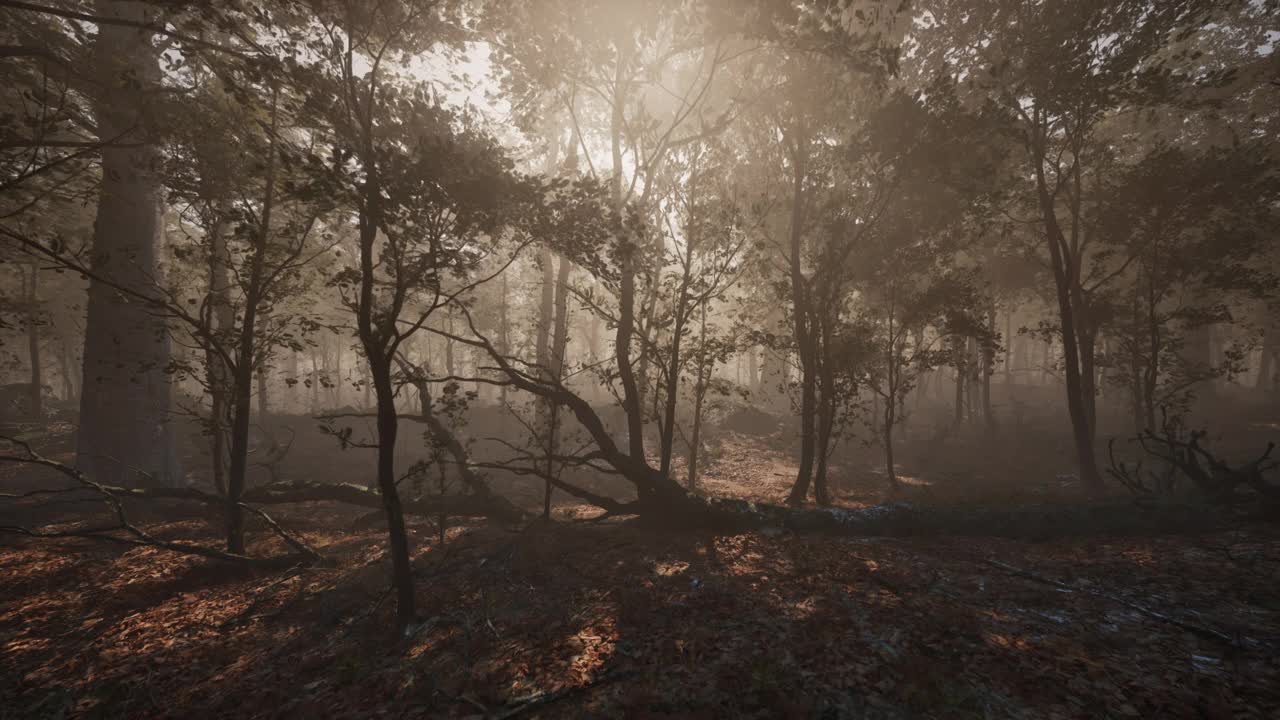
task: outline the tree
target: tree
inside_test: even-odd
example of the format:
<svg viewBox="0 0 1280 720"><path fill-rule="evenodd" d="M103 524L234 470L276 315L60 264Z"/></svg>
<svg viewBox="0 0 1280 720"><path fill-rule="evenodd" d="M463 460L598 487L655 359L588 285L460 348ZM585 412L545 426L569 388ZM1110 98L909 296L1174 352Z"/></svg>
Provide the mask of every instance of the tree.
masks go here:
<svg viewBox="0 0 1280 720"><path fill-rule="evenodd" d="M1280 189L1258 147L1246 144L1236 148L1208 149L1202 155L1163 145L1122 170L1108 186L1099 207L1098 230L1101 241L1112 244L1118 265L1111 326L1117 345L1112 362L1115 382L1130 392L1136 432L1159 429L1157 414L1163 409L1176 418L1189 409L1191 396L1204 381L1243 370L1244 350L1225 353L1224 362L1216 363L1185 353L1190 336L1210 323L1237 323L1232 306L1269 297L1275 289L1275 277L1256 263L1271 239L1268 234L1275 221L1274 202Z"/></svg>
<svg viewBox="0 0 1280 720"><path fill-rule="evenodd" d="M510 207L520 202L527 186L515 177L509 162L492 139L465 126L466 119L440 106L426 84L396 77L391 67L394 56L458 39L449 29L456 26L448 8L438 3L394 3L365 12L349 1L320 16L320 25L310 39L320 56L315 63L297 67L297 83L308 89L307 109L326 124L320 128L333 157L330 166L316 169L333 177L359 234L357 264L346 267L333 278L354 320L376 398L377 483L387 521L399 626L405 628L416 619L409 545L394 463L398 429L395 372L398 355L404 343L423 328L438 309L457 306L457 299L492 277L471 277L480 259L499 251L495 239ZM459 288L448 287L450 277L462 280ZM348 443L350 428L338 436Z"/></svg>
<svg viewBox="0 0 1280 720"><path fill-rule="evenodd" d="M1197 81L1170 68L1164 56L1166 48L1193 35L1210 20L1215 4L1183 0L1155 5L1145 2L1029 2L1025 0L1000 0L993 2L923 3L927 18L921 42L934 72L945 72L971 90L972 102L987 103L1004 113L1004 129L1021 147L1029 201L1041 225L1041 240L1053 278L1059 335L1062 345L1068 409L1082 481L1094 492L1102 486L1095 455L1096 347L1101 323L1087 280L1096 242L1088 226L1087 198L1108 155L1102 124L1121 113L1137 113L1164 102L1177 87Z"/></svg>

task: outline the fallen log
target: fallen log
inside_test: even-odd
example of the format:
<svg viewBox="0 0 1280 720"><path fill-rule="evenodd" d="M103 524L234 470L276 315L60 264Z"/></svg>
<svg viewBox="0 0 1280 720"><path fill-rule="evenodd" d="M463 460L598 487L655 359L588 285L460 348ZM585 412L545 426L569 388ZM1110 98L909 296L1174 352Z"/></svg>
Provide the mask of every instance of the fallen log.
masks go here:
<svg viewBox="0 0 1280 720"><path fill-rule="evenodd" d="M39 530L17 525L0 526L0 531L40 539L79 538L132 546L150 546L180 554L192 555L225 562L265 567L285 567L302 562L323 561L322 556L300 539L290 534L262 510L238 503L244 508L257 515L288 545L295 550L295 554L265 558L257 558L186 542L166 540L153 536L129 520L121 498L145 496L147 491L107 486L93 481L76 468L35 453L29 444L14 438L1 438L22 449L23 456L0 455L0 461L41 466L57 471L77 483L74 487L49 491L41 494L72 494L76 492L89 492L107 505L116 519L112 525L64 530ZM206 503L223 502L221 498L192 488L160 488L157 494L199 500Z"/></svg>
<svg viewBox="0 0 1280 720"><path fill-rule="evenodd" d="M893 503L862 508L800 508L727 499L689 498L676 510L664 512L637 502L627 505L641 520L726 532L772 530L806 534L826 534L844 536L882 536L893 537L951 535L979 537L1002 537L1035 541L1092 534L1141 534L1207 531L1232 525L1236 517L1226 510L1195 505L1138 506L1131 502L1098 502L1075 505L1042 505L1005 508L951 508L915 506L905 503Z"/></svg>
<svg viewBox="0 0 1280 720"><path fill-rule="evenodd" d="M329 501L375 509L382 509L382 496L357 485L344 483L338 484L304 483L293 482L272 484L249 489L244 495L246 502L263 505ZM436 516L442 513L454 516L488 517L507 518L507 511L493 502L492 497L473 494L428 497L415 500L402 501L403 512L408 515Z"/></svg>

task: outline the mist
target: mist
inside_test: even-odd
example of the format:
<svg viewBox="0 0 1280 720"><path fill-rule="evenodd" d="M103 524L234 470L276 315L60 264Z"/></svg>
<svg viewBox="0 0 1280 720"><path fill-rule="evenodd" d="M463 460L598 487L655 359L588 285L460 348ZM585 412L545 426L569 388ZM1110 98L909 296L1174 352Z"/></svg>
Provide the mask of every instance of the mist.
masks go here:
<svg viewBox="0 0 1280 720"><path fill-rule="evenodd" d="M1276 589L1280 360L1280 74L1276 3L1202 0L400 0L0 1L0 612L0 716L637 717L1096 717L1274 713L1280 602Z"/></svg>

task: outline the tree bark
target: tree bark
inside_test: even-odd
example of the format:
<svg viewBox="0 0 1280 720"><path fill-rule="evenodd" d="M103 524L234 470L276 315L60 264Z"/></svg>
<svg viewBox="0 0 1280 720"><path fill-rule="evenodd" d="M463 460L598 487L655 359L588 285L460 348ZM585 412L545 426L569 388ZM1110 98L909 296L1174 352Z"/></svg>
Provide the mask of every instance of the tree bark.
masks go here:
<svg viewBox="0 0 1280 720"><path fill-rule="evenodd" d="M812 476L814 461L817 402L815 362L807 284L802 267L804 223L804 184L807 173L808 136L803 128L796 131L792 141L792 192L789 261L795 337L801 372L800 455L797 476L787 500L790 505L802 504L807 498Z"/></svg>
<svg viewBox="0 0 1280 720"><path fill-rule="evenodd" d="M1078 345L1075 308L1071 296L1072 268L1067 264L1078 260L1066 256L1066 240L1057 218L1054 199L1049 190L1044 169L1044 141L1041 128L1036 128L1032 147L1037 191L1055 283L1062 338L1068 407L1081 479L1085 486L1095 492L1101 489L1102 483L1093 448L1089 414L1083 395L1085 385L1081 373L1080 349Z"/></svg>
<svg viewBox="0 0 1280 720"><path fill-rule="evenodd" d="M702 307L701 320L701 333L698 362L698 371L695 385L694 412L687 464L686 487L691 492L696 488L699 466L702 420L705 396L708 388L710 371L706 357L707 306L704 302Z"/></svg>
<svg viewBox="0 0 1280 720"><path fill-rule="evenodd" d="M27 305L26 331L28 344L30 383L30 413L35 422L42 422L44 417L43 398L43 375L40 348L40 326L41 322L38 293L39 267L33 263L30 268L31 273L25 300Z"/></svg>
<svg viewBox="0 0 1280 720"><path fill-rule="evenodd" d="M100 481L128 487L144 480L160 484L178 483L181 477L170 418L170 379L165 370L171 356L167 324L141 303L126 297L105 283L91 280L88 299L76 467ZM147 132L146 104L157 88L160 76L158 51L153 44L154 32L133 27L102 24L95 42L95 70L101 92L94 105L100 141L112 143L101 149L101 179L90 264L94 272L116 283L144 291L154 285L160 275L159 256L163 233L161 184L158 173L159 155ZM154 21L149 3L99 0L96 10L100 15L143 24Z"/></svg>
<svg viewBox="0 0 1280 720"><path fill-rule="evenodd" d="M499 331L498 344L498 350L505 355L510 354L509 296L508 288L507 273L503 272L500 278ZM508 386L504 384L499 387L499 404L505 408L508 404Z"/></svg>
<svg viewBox="0 0 1280 720"><path fill-rule="evenodd" d="M211 404L209 429L211 448L211 462L214 487L221 496L226 494L227 453L226 436L230 424L228 418L230 370L219 354L211 347L206 347L206 374ZM212 329L215 334L228 334L233 331L234 315L230 297L229 257L225 234L225 220L220 208L215 208L208 219L207 238L209 245L209 283L208 300Z"/></svg>
<svg viewBox="0 0 1280 720"><path fill-rule="evenodd" d="M571 266L568 258L560 257L558 261L558 270L555 280L554 307L555 318L549 358L548 370L557 383L564 378L565 355L568 341L568 288ZM556 470L554 457L558 454L560 429L559 404L554 402L548 404L547 443L547 474L549 478L555 476ZM553 492L553 485L549 479L545 488L544 505L544 518L549 519Z"/></svg>
<svg viewBox="0 0 1280 720"><path fill-rule="evenodd" d="M231 371L234 382L232 387L231 452L227 488L227 552L244 555L244 526L242 498L246 485L250 420L252 401L254 373L264 360L256 345L257 323L266 277L266 258L275 200L276 137L278 117L278 92L273 89L270 125L268 132L268 154L264 179L265 187L260 222L251 257L242 318L235 350L236 362Z"/></svg>

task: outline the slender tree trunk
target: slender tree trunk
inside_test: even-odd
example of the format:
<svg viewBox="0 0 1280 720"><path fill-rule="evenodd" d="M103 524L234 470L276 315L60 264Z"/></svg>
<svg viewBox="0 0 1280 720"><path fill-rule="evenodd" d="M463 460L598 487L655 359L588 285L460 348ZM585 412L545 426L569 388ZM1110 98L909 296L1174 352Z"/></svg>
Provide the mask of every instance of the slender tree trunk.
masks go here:
<svg viewBox="0 0 1280 720"><path fill-rule="evenodd" d="M695 386L694 411L687 464L686 484L689 491L694 491L696 487L698 478L702 421L704 402L710 376L706 355L706 326L707 308L705 302L702 307L701 326L701 334L699 346L697 378Z"/></svg>
<svg viewBox="0 0 1280 720"><path fill-rule="evenodd" d="M627 423L629 455L642 463L645 457L645 439L643 433L643 405L631 358L631 346L635 330L636 260L637 244L620 221L617 229L620 255L619 310L614 346L619 378L623 387L623 407ZM623 102L626 95L623 77L625 60L620 55L617 65L614 85L615 91L612 105L611 128L611 147L614 175L612 185L613 203L620 217L624 210L622 185L623 177L622 135L624 128Z"/></svg>
<svg viewBox="0 0 1280 720"><path fill-rule="evenodd" d="M807 174L808 134L802 129L795 133L792 163L792 201L790 227L790 274L794 322L794 334L800 362L801 379L800 436L800 455L797 476L787 500L791 505L802 504L807 498L813 472L816 435L817 394L812 319L808 298L807 280L803 274L802 263L804 224L804 184Z"/></svg>
<svg viewBox="0 0 1280 720"><path fill-rule="evenodd" d="M74 360L72 353L70 340L65 337L59 337L59 371L62 381L62 397L64 402L69 403L73 402L77 396L77 392L75 384Z"/></svg>
<svg viewBox="0 0 1280 720"><path fill-rule="evenodd" d="M456 369L454 347L454 341L450 338L445 337L444 340L444 361L446 374L451 377L456 375ZM448 332L452 334L454 330L453 317L452 312L446 309L446 327Z"/></svg>
<svg viewBox="0 0 1280 720"><path fill-rule="evenodd" d="M571 266L567 258L561 256L555 282L554 307L555 320L549 355L548 371L558 383L563 377L568 338L568 289ZM556 474L556 464L555 457L558 453L560 428L559 403L549 402L548 406L546 471L548 478ZM549 478L545 486L544 503L544 518L550 519L551 503L554 489Z"/></svg>
<svg viewBox="0 0 1280 720"><path fill-rule="evenodd" d="M300 404L297 398L297 383L299 372L299 353L295 350L290 350L289 354L288 371L288 378L290 382L286 384L287 399L287 403L282 402L282 406L287 404L287 412L296 413L300 412Z"/></svg>
<svg viewBox="0 0 1280 720"><path fill-rule="evenodd" d="M499 329L498 347L499 352L506 356L510 354L509 290L508 289L507 272L501 273L500 282ZM504 384L499 387L499 404L505 408L508 404L508 386Z"/></svg>
<svg viewBox="0 0 1280 720"><path fill-rule="evenodd" d="M886 472L890 492L893 493L900 489L894 459L894 438L893 431L897 418L896 414L901 380L902 353L897 336L898 331L895 327L896 311L896 285L891 285L890 310L888 317L888 336L886 346L886 391L884 395L885 404L881 429L885 452Z"/></svg>
<svg viewBox="0 0 1280 720"><path fill-rule="evenodd" d="M372 400L373 382L372 374L366 358L365 369L365 375L363 385L363 408L368 409L373 406ZM424 353L424 357L429 358L429 351Z"/></svg>
<svg viewBox="0 0 1280 720"><path fill-rule="evenodd" d="M1002 384L1007 388L1012 384L1012 372L1014 357L1013 349L1014 343L1012 325L1013 311L1011 307L1006 313L1005 318L1005 326L1004 337L1005 349L1003 361L1004 365L1003 370L1003 380Z"/></svg>
<svg viewBox="0 0 1280 720"><path fill-rule="evenodd" d="M278 113L278 92L273 88L264 197L259 228L256 236L251 260L236 354L236 364L231 368L233 379L233 412L231 426L231 452L227 491L227 552L244 554L244 523L241 501L246 485L249 433L254 373L265 359L256 350L256 333L266 274L266 253L270 236L275 197L276 139Z"/></svg>
<svg viewBox="0 0 1280 720"><path fill-rule="evenodd" d="M334 363L334 399L335 407L344 407L344 399L343 394L346 381L343 374L342 360L344 349L344 344L341 336L335 336Z"/></svg>
<svg viewBox="0 0 1280 720"><path fill-rule="evenodd" d="M831 315L829 309L824 308L820 322L818 373L820 386L818 403L817 434L815 441L815 464L814 479L815 501L822 506L827 506L831 503L828 481L828 462L836 409L834 360L827 352L831 345Z"/></svg>
<svg viewBox="0 0 1280 720"><path fill-rule="evenodd" d="M102 484L132 486L144 481L175 485L181 478L170 416L170 377L165 371L171 357L167 324L141 303L127 301L110 285L90 279L89 286L76 464L87 476ZM116 283L146 292L160 275L159 255L163 237L162 188L158 172L159 156L147 133L148 121L141 113L160 83L159 53L153 43L154 31L103 23L98 30L93 68L101 92L94 113L100 140L109 144L101 149L101 178L90 263L95 273ZM143 25L154 23L156 12L148 3L99 0L95 9L101 15Z"/></svg>
<svg viewBox="0 0 1280 720"><path fill-rule="evenodd" d="M43 397L43 374L40 347L40 329L41 321L38 291L39 269L36 264L31 264L30 280L27 286L26 300L27 310L26 330L28 345L30 384L30 409L32 418L38 423L43 421L44 416Z"/></svg>
<svg viewBox="0 0 1280 720"><path fill-rule="evenodd" d="M994 365L995 361L995 349L989 342L982 350L982 362L981 395L983 419L988 432L994 431L996 423L992 408L991 393L991 381L995 371ZM988 330L990 334L995 335L996 311L993 305L988 312Z"/></svg>
<svg viewBox="0 0 1280 720"><path fill-rule="evenodd" d="M219 494L226 495L227 453L227 433L230 425L229 418L231 371L218 353L210 346L206 351L206 372L211 404L210 417L210 434L213 484ZM226 241L224 216L219 207L213 210L214 215L207 230L210 248L209 261L209 296L210 318L215 332L228 337L233 332L234 314L230 296L230 260Z"/></svg>
<svg viewBox="0 0 1280 720"><path fill-rule="evenodd" d="M538 262L541 278L541 287L539 309L535 340L535 357L544 375L548 378L552 376L553 360L551 350L552 327L555 322L555 298L556 292L554 258L550 249L545 246L539 249ZM552 437L554 420L553 416L556 403L549 399L543 399L539 404L541 442L545 451L546 472L550 476L553 466L553 446ZM550 515L553 486L550 479L544 479L544 492L543 515L544 519L549 519Z"/></svg>
<svg viewBox="0 0 1280 720"><path fill-rule="evenodd" d="M269 400L269 389L267 359L265 352L262 357L256 358L255 377L259 417L265 419L271 412ZM265 322L265 316L261 319Z"/></svg>
<svg viewBox="0 0 1280 720"><path fill-rule="evenodd" d="M411 624L416 616L414 590L408 538L399 491L396 485L395 466L395 452L398 429L395 401L395 391L391 378L390 361L375 350L371 366L376 404L376 423L378 434L377 463L377 481L388 526L388 540L393 569L393 582L397 598L397 625L402 628Z"/></svg>
<svg viewBox="0 0 1280 720"><path fill-rule="evenodd" d="M320 393L322 373L318 350L314 347L310 350L311 370L311 388L310 411L312 415L320 413ZM369 385L366 385L366 405L368 407Z"/></svg>
<svg viewBox="0 0 1280 720"><path fill-rule="evenodd" d="M1069 263L1075 260L1065 257L1066 241L1057 219L1056 209L1046 181L1044 168L1043 137L1037 137L1034 150L1034 159L1037 190L1054 277L1059 310L1069 416L1071 421L1081 479L1086 487L1095 492L1101 489L1102 481L1094 453L1088 408L1083 401L1084 384L1082 380L1079 348L1077 344L1076 312L1071 299L1071 277Z"/></svg>
<svg viewBox="0 0 1280 720"><path fill-rule="evenodd" d="M684 333L689 314L694 308L689 307L691 300L689 290L694 271L694 250L697 240L694 220L690 218L686 232L686 242L680 286L676 297L670 349L665 359L665 400L660 445L660 471L664 474L670 474L673 457L676 419L680 382L680 374L684 359L681 354ZM691 208L694 201L692 188L689 203ZM691 188L696 181L696 172L690 182Z"/></svg>
<svg viewBox="0 0 1280 720"><path fill-rule="evenodd" d="M388 542L392 563L392 576L397 598L397 626L407 628L416 618L416 605L408 540L395 472L395 452L398 429L394 388L391 375L392 358L383 342L389 334L386 329L375 323L374 288L375 281L374 258L380 215L380 193L375 171L364 187L360 220L361 280L360 294L356 309L358 332L368 363L376 402L377 450L377 482L388 527ZM372 161L366 158L367 167L372 167Z"/></svg>

